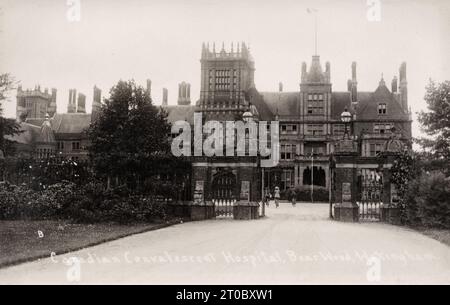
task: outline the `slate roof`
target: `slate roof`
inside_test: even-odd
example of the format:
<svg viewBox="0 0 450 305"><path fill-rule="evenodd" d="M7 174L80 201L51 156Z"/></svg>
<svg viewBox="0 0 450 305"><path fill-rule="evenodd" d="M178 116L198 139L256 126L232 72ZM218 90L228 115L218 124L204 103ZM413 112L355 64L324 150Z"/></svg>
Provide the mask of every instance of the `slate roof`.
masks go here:
<svg viewBox="0 0 450 305"><path fill-rule="evenodd" d="M261 92L264 101L272 113L273 117L278 113L279 116L295 116L299 114L299 110L298 107L300 103L300 92Z"/></svg>
<svg viewBox="0 0 450 305"><path fill-rule="evenodd" d="M350 92L332 92L331 101L331 115L332 119L339 120L342 113L345 109L350 110L351 108L351 99Z"/></svg>
<svg viewBox="0 0 450 305"><path fill-rule="evenodd" d="M91 121L91 114L77 113L66 113L64 114L55 114L51 121L53 131L58 134L77 134L82 133L89 128Z"/></svg>
<svg viewBox="0 0 450 305"><path fill-rule="evenodd" d="M27 123L20 123L20 129L19 129L21 132L17 134L4 136L7 139L22 144L30 144L34 142L39 137L40 133L40 127Z"/></svg>
<svg viewBox="0 0 450 305"><path fill-rule="evenodd" d="M65 113L61 114L55 114L50 120L52 129L54 133L74 134L78 134L84 132L90 126L91 120L91 114L79 113ZM28 124L40 127L44 124L45 119L27 119L26 122Z"/></svg>

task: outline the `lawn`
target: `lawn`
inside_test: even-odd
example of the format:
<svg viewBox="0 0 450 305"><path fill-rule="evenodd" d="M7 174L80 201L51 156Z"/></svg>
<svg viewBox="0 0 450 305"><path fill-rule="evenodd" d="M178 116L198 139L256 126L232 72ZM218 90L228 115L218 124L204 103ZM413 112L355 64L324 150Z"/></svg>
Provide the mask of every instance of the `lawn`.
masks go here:
<svg viewBox="0 0 450 305"><path fill-rule="evenodd" d="M440 229L442 230L436 229L424 229L420 231L422 232L422 233L441 242L449 246L450 246L450 230L446 230Z"/></svg>
<svg viewBox="0 0 450 305"><path fill-rule="evenodd" d="M0 221L0 268L6 266L50 256L52 252L59 254L65 253L130 235L164 227L173 223L120 225L116 224L74 224L63 221Z"/></svg>

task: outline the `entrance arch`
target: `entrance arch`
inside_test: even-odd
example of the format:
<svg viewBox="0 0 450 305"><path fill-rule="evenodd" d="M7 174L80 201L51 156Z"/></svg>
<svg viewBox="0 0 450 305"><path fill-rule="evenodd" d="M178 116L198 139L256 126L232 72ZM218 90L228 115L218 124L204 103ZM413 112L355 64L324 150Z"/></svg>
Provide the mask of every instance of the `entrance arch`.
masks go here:
<svg viewBox="0 0 450 305"><path fill-rule="evenodd" d="M326 175L325 170L321 167L314 166L313 169L313 174L311 178L311 168L308 166L303 172L303 185L311 185L311 180L313 180L313 185L325 187L326 185Z"/></svg>

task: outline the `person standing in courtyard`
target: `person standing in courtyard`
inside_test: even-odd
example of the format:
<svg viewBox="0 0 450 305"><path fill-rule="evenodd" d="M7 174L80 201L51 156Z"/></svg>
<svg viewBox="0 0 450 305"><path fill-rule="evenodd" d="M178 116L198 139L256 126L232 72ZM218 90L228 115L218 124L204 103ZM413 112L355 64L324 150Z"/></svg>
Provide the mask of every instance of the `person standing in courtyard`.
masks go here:
<svg viewBox="0 0 450 305"><path fill-rule="evenodd" d="M278 186L276 186L274 192L274 196L276 208L280 207L279 206L280 194L280 190Z"/></svg>

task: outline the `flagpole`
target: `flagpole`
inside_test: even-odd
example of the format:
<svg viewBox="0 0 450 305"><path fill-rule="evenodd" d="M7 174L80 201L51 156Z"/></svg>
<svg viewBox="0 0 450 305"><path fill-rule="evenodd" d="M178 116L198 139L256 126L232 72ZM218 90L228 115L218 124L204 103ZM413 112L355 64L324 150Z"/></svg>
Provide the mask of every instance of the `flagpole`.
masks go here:
<svg viewBox="0 0 450 305"><path fill-rule="evenodd" d="M317 11L314 11L315 21L315 54L317 57Z"/></svg>

